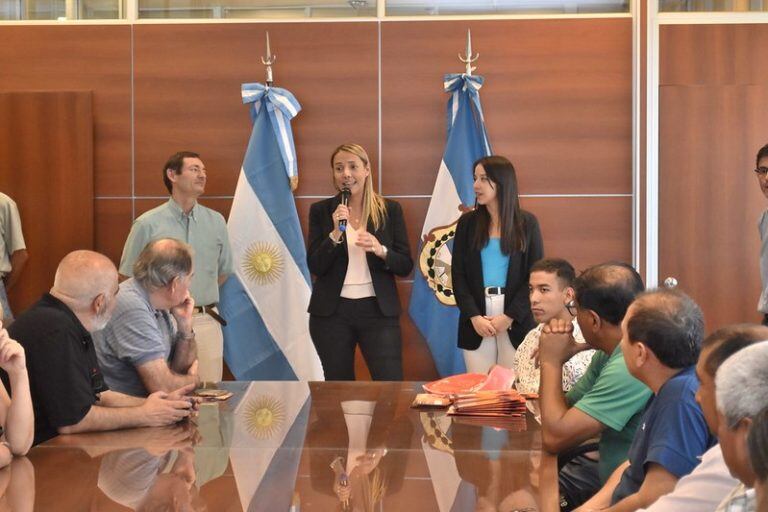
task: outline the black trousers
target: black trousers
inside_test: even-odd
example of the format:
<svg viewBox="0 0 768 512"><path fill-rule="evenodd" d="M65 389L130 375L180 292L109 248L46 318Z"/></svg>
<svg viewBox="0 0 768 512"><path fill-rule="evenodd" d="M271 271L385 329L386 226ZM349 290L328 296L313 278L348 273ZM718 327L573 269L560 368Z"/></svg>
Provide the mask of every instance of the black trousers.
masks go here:
<svg viewBox="0 0 768 512"><path fill-rule="evenodd" d="M584 455L578 455L563 466L559 473L560 505L560 510L564 512L573 510L583 504L598 492L602 486L598 473L598 467L599 463L595 460Z"/></svg>
<svg viewBox="0 0 768 512"><path fill-rule="evenodd" d="M373 380L403 381L401 338L399 321L398 317L386 317L381 312L375 297L360 299L349 299L341 298L335 313L327 317L310 315L309 327L312 339L322 363L326 380L355 380L354 366L355 350L358 342Z"/></svg>

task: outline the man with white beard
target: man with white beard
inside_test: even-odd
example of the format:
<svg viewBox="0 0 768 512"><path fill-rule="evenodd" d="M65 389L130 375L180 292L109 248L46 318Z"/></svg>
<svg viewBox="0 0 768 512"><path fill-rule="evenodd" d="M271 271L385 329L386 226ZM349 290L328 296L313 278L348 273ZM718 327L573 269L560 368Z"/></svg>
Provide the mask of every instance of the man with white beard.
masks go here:
<svg viewBox="0 0 768 512"><path fill-rule="evenodd" d="M194 384L169 393L157 392L146 398L138 398L109 390L100 371L91 334L104 328L109 320L115 305L118 288L117 270L112 262L104 255L91 251L80 250L67 254L59 264L52 289L29 309L20 315L7 331L25 348L35 420L35 445L60 434L64 434L137 427L170 425L190 415L195 402L182 396L194 388Z"/></svg>

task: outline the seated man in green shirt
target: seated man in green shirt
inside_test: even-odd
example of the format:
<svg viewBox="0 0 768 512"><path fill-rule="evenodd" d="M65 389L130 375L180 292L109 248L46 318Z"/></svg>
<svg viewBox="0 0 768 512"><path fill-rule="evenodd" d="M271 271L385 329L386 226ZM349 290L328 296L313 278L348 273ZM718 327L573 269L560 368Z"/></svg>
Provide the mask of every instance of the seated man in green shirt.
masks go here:
<svg viewBox="0 0 768 512"><path fill-rule="evenodd" d="M631 266L621 263L604 263L585 270L577 279L574 285L576 300L576 317L587 344L576 343L572 335L572 324L550 325L544 327L540 341L541 384L540 389L543 448L552 453L563 453L599 436L599 458L589 453L575 457L562 468L559 476L562 510L572 510L596 493L615 468L627 459L627 453L646 403L651 395L651 390L629 374L619 345L622 337L621 323L629 306L644 287L641 277ZM597 350L586 373L566 395L562 390L561 381L563 364L579 352L590 348Z"/></svg>

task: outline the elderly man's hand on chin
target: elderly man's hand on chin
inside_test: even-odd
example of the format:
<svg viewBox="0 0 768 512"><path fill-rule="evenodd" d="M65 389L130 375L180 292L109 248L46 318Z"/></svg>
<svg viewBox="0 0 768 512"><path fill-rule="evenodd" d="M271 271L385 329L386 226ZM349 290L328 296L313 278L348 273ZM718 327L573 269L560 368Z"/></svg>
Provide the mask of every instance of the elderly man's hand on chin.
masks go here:
<svg viewBox="0 0 768 512"><path fill-rule="evenodd" d="M176 321L180 333L185 336L191 336L195 303L189 292L187 292L182 302L171 309L170 311Z"/></svg>
<svg viewBox="0 0 768 512"><path fill-rule="evenodd" d="M541 365L549 364L558 365L562 365L578 353L591 348L587 343L577 343L573 336L573 326L572 322L555 318L543 327L539 344L538 357Z"/></svg>

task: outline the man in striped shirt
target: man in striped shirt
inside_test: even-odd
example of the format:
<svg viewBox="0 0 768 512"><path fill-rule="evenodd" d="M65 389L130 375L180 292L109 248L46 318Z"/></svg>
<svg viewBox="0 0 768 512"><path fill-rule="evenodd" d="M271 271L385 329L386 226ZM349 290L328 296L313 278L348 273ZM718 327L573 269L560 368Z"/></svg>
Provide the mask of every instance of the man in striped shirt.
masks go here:
<svg viewBox="0 0 768 512"><path fill-rule="evenodd" d="M140 254L133 267L133 277L121 283L114 313L106 328L94 336L99 365L110 388L134 396L146 396L156 391L169 392L185 385L198 383L197 362L197 348L192 323L194 304L189 288L193 273L192 250L186 243L173 239L166 238L150 242Z"/></svg>

